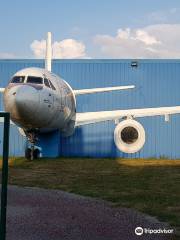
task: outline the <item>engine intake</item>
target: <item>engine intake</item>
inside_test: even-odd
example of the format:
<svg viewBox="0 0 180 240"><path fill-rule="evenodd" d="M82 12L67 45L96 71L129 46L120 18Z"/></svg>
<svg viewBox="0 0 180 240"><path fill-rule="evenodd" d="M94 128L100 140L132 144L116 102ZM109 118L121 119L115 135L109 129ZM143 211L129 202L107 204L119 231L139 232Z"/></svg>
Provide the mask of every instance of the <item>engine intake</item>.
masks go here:
<svg viewBox="0 0 180 240"><path fill-rule="evenodd" d="M143 126L138 122L134 120L130 119L120 122L116 127L114 133L114 139L116 147L121 151L127 153L134 153L139 151L143 146L145 142L145 131Z"/></svg>

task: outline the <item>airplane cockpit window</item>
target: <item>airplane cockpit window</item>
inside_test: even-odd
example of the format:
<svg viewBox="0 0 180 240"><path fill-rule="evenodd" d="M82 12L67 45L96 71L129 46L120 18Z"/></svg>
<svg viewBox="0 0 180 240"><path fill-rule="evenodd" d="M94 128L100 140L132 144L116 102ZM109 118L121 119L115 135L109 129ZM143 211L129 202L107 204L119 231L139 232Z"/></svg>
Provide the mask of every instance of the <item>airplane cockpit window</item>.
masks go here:
<svg viewBox="0 0 180 240"><path fill-rule="evenodd" d="M48 86L46 87L51 88L49 83L48 79L44 78L44 82L45 86Z"/></svg>
<svg viewBox="0 0 180 240"><path fill-rule="evenodd" d="M24 83L25 77L26 76L14 76L11 81L11 83Z"/></svg>
<svg viewBox="0 0 180 240"><path fill-rule="evenodd" d="M27 83L40 84L44 83L43 82L43 79L40 77L28 76L27 79Z"/></svg>
<svg viewBox="0 0 180 240"><path fill-rule="evenodd" d="M50 85L53 90L57 90L56 89L50 80L49 81Z"/></svg>

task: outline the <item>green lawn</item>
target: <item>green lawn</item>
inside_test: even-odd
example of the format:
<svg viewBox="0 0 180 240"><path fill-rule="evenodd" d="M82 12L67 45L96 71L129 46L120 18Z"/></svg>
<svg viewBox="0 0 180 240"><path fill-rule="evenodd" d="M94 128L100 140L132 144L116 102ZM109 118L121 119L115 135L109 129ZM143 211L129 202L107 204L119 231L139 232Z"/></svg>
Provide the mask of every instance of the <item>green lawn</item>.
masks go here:
<svg viewBox="0 0 180 240"><path fill-rule="evenodd" d="M9 180L9 184L24 186L32 186L55 189L61 189L66 191L107 200L112 202L113 206L120 206L133 208L156 217L160 220L168 222L173 226L175 226L180 230L180 160L173 160L159 159L161 160L151 159L146 160L140 159L135 159L131 160L125 159L90 159L86 158L82 159L78 158L70 159L44 159L33 161L27 161L23 158L19 158L17 159L10 159Z"/></svg>

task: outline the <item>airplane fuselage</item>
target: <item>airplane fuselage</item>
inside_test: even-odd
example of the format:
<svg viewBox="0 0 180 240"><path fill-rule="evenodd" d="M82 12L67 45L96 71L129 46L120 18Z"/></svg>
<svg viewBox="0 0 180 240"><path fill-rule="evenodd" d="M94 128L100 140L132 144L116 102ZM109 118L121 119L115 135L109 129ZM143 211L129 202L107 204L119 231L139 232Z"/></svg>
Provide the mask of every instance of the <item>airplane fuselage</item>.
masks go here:
<svg viewBox="0 0 180 240"><path fill-rule="evenodd" d="M57 129L61 130L65 135L71 135L74 129L75 124L76 110L76 100L72 89L67 82L58 76L44 69L38 68L27 68L17 72L12 78L5 90L4 96L4 100L5 110L9 112L11 116L11 120L20 127L26 130L36 129L40 131L51 131Z"/></svg>

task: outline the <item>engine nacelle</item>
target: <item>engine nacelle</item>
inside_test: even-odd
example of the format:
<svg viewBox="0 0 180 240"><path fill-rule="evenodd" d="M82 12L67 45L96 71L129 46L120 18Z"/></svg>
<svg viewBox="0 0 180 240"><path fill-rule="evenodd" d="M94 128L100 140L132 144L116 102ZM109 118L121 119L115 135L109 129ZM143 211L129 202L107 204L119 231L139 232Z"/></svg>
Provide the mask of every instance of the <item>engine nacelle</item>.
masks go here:
<svg viewBox="0 0 180 240"><path fill-rule="evenodd" d="M121 151L125 153L134 153L139 151L143 146L145 142L145 131L143 126L138 122L134 120L130 119L120 122L116 127L114 133L114 139L116 147Z"/></svg>

